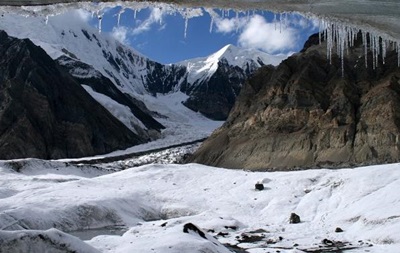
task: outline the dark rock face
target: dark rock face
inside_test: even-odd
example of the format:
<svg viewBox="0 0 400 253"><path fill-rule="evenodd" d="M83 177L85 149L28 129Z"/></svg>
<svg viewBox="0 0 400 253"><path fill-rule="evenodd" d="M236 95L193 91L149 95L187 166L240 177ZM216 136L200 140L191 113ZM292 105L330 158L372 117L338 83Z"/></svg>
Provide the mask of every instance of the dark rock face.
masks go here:
<svg viewBox="0 0 400 253"><path fill-rule="evenodd" d="M57 59L58 63L67 69L72 76L76 79L78 83L83 84L90 86L93 90L109 97L115 101L123 105L128 106L134 115L149 129L160 130L166 128L157 121L151 116L152 112L147 109L143 102L137 100L127 94L122 93L119 89L117 89L110 79L106 78L99 72L94 69L89 65L74 59L64 56ZM91 75L76 75L74 74L77 69L81 72L85 71L88 73L96 73Z"/></svg>
<svg viewBox="0 0 400 253"><path fill-rule="evenodd" d="M230 65L226 59L222 58L218 64L218 68L214 74L209 78L196 80L194 83L188 83L187 77L188 71L185 66L173 65L162 65L158 63L150 61L146 62L146 67L149 73L145 79L146 89L153 94L160 93L165 94L177 91L179 90L189 96L187 100L183 102L185 106L194 111L202 113L205 116L214 120L226 120L246 79L259 67L253 62L249 62L244 69L239 67ZM264 65L260 59L259 64Z"/></svg>
<svg viewBox="0 0 400 253"><path fill-rule="evenodd" d="M204 232L200 230L197 226L191 223L186 223L183 228L183 232L185 233L189 233L189 229L190 230L196 233L200 236L205 239L207 239Z"/></svg>
<svg viewBox="0 0 400 253"><path fill-rule="evenodd" d="M0 159L10 159L28 157L32 157L48 159L87 156L109 152L145 142L141 137L135 135L90 96L73 77L50 58L41 48L36 46L30 40L21 40L9 37L6 33L0 31L0 93Z"/></svg>
<svg viewBox="0 0 400 253"><path fill-rule="evenodd" d="M230 66L226 60L222 59L218 64L218 68L211 78L207 79L195 84L192 89L183 89L181 90L190 96L183 104L190 109L201 113L210 119L219 120L226 120L230 111L234 104L242 86L242 85L252 72L250 72L248 68L247 71L237 67Z"/></svg>
<svg viewBox="0 0 400 253"><path fill-rule="evenodd" d="M376 70L372 69L372 53L368 54L368 68L365 67L363 48L358 41L355 47L349 50L344 62L344 77L342 77L341 60L334 55L331 65L326 58L326 45L314 45L316 40L314 35L303 53L296 54L284 61L276 68L264 66L245 84L225 124L213 134L188 161L196 162L220 167L254 169L278 169L311 168L321 166L338 167L395 162L400 161L400 69L397 65L397 55L394 50L388 52L385 64L380 63Z"/></svg>

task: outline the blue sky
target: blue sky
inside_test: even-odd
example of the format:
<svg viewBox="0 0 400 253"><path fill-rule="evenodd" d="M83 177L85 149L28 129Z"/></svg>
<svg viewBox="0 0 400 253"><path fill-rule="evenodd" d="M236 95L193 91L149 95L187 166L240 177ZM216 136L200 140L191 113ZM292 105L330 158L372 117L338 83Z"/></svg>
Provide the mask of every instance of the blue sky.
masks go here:
<svg viewBox="0 0 400 253"><path fill-rule="evenodd" d="M127 9L120 15L120 22L118 27L118 14L122 8L118 7L105 11L102 21L102 31L111 33L114 37L152 59L162 63L172 63L196 57L202 57L212 54L228 44L246 48L255 48L271 54L286 54L299 51L310 34L318 32L318 20L309 20L297 14L293 14L275 15L270 12L261 12L241 13L237 16L234 11L209 10L201 15L195 13L193 18L189 19L185 38L185 20L180 13L168 14L168 10L157 8L149 8L136 12L136 17L133 10ZM90 22L93 26L98 26L97 18L93 18ZM215 16L213 20L210 15Z"/></svg>

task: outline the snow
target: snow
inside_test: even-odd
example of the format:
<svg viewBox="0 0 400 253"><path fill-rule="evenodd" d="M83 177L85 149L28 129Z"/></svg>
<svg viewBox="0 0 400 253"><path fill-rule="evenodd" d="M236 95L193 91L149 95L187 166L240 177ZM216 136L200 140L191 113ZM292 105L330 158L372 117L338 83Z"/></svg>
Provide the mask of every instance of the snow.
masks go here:
<svg viewBox="0 0 400 253"><path fill-rule="evenodd" d="M99 73L109 78L120 90L145 103L150 110L158 113L155 118L167 128L161 132L161 138L153 142L137 146L124 151L117 151L105 156L118 155L177 144L184 142L188 142L204 138L210 135L213 130L220 126L223 122L216 122L186 108L182 103L188 97L178 91L174 93L165 95L157 94L157 98L149 95L144 86L145 77L149 71L146 66L148 59L132 49L123 45L105 33L99 34L97 30L86 23L82 11L68 11L58 16L49 17L47 24L45 18L38 16L31 16L25 17L14 14L6 13L1 18L0 27L12 36L20 38L30 38L36 45L41 46L54 60L64 55L70 58L74 55L80 59L76 59L93 67L93 69L85 70L78 68L73 71L73 75L79 77L99 76ZM84 86L87 92L130 129L137 133L142 133L147 130L128 108L105 96L94 91L90 87ZM119 71L104 57L105 53L117 58L126 65L128 70ZM190 17L197 13L187 11ZM132 56L132 61L127 54Z"/></svg>
<svg viewBox="0 0 400 253"><path fill-rule="evenodd" d="M195 8L196 3L184 1L176 1L175 4L157 3L157 7L164 12L171 14L179 13L185 20L185 25L184 36L185 38L189 19L203 15L203 13L209 13L211 20L210 30L211 32L214 20L218 14L209 7L212 6L218 6L224 8L233 8L238 15L241 9L266 9L279 12L280 16L280 25L279 29L286 29L288 13L293 12L298 12L303 15L321 20L320 25L320 31L327 30L330 34L327 39L334 43L328 43L328 58L330 58L333 46L336 46L339 55L343 62L343 50L345 50L348 44L352 44L354 39L351 35L355 32L359 30L370 33L372 42L378 42L381 38L385 47L389 42L398 45L400 40L399 36L400 32L398 24L400 14L399 10L400 5L394 1L386 1L383 5L378 1L357 1L345 2L341 1L340 4L330 1L306 3L286 1L280 4L275 1L238 1L232 3L222 2L216 0L196 4L205 7L203 8ZM97 14L99 18L99 32L101 32L101 13L106 9L111 7L120 6L124 9L130 8L136 11L141 9L150 7L152 3L144 2L128 2L116 1L112 3L106 1L100 3L94 4L83 2L67 5L60 4L50 6L38 6L24 7L20 9L9 7L3 7L4 12L10 11L27 15L38 14L46 16L45 23L48 24L48 15L54 15L65 12L72 6L85 9ZM382 53L382 61L385 62L385 53L380 50L379 43L373 43L370 49L374 57L373 68L377 65L378 54ZM176 5L180 4L184 6L190 6L189 8ZM222 13L222 17L224 17L226 9ZM400 54L399 56L399 67L400 65ZM215 69L211 67L210 71ZM251 13L247 10L247 14ZM383 51L387 49L384 47Z"/></svg>
<svg viewBox="0 0 400 253"><path fill-rule="evenodd" d="M348 252L398 252L400 247L400 164L381 165L350 169L332 170L325 169L287 172L253 172L209 167L197 164L177 165L154 164L131 168L121 171L94 166L75 165L59 161L28 160L2 161L0 165L0 252L56 251L54 247L67 247L70 251L83 252L229 252L225 244L236 245L252 253L270 251L291 252L303 252L299 249L315 247L324 239L347 242L360 247ZM165 116L158 119L167 127L160 140L117 153L126 153L205 137L223 122L212 122L182 106L187 96L179 92L155 97L143 93L138 95L152 109ZM54 58L60 57L64 45L70 45L66 49L71 52L80 47L80 40L73 41L74 34L84 39L79 30L66 32L70 37L64 41L59 41L58 29L45 29L47 34L37 32L46 25L56 27L57 23L62 24L62 19L35 17L16 20L7 15L1 19L0 27L15 27L6 31L12 35L32 37ZM68 232L106 227L109 226L122 226L129 229L121 236L101 235L85 242L59 231ZM330 41L339 41L339 55L345 50L346 38L354 31L337 26L332 31ZM87 60L101 72L106 63L89 58L99 54L97 42L93 42L87 55L83 54L81 60ZM195 74L197 70L213 71L213 63L228 51L228 47L211 57L204 60L204 64L193 69ZM183 233L183 225L191 222L205 232L205 239L194 232ZM244 234L265 236L260 242L238 242ZM104 98L91 93L110 108L119 112L124 108ZM299 224L288 224L289 217L292 212L298 213L303 221ZM376 42L372 47L375 65L379 49ZM262 191L256 191L253 185L261 181L266 188ZM42 25L28 26L32 19L39 20ZM127 90L140 93L140 88L128 86ZM342 228L344 233L334 233L336 227ZM38 35L45 37L48 41L39 40ZM224 236L216 236L220 232L228 233ZM100 44L104 46L108 43L101 39ZM379 41L375 35L371 41Z"/></svg>
<svg viewBox="0 0 400 253"><path fill-rule="evenodd" d="M265 65L271 64L272 65L277 66L282 60L286 59L289 55L271 55L260 51L255 49L247 49L239 48L229 44L210 56L197 58L186 60L176 64L182 65L187 67L188 71L188 83L192 85L196 83L200 83L204 80L206 80L212 76L216 72L218 68L218 64L223 58L232 66L237 66L242 69L246 69L246 65L252 63L256 64L257 67L261 67L261 64L256 60L260 60Z"/></svg>
<svg viewBox="0 0 400 253"><path fill-rule="evenodd" d="M65 232L84 229L97 228L113 225L125 226L130 229L121 236L109 235L98 236L85 242L102 252L229 252L222 244L233 244L245 248L251 248L248 252L263 252L262 248L271 249L282 246L281 252L297 252L292 245L298 244L297 249L310 247L324 239L346 241L358 245L359 240L375 246L368 248L369 252L397 252L400 246L400 195L397 190L400 186L400 164L374 166L351 169L333 170L326 169L290 172L252 172L209 167L196 164L180 165L147 165L105 175L88 178L77 175L70 181L58 181L53 178L62 176L54 173L56 168L41 168L35 163L28 171L37 170L36 175L30 175L23 170L18 173L1 164L0 170L1 178L0 227L10 230L21 229L46 230L54 227ZM238 243L236 236L264 229L264 241L251 243ZM190 222L194 224L207 234L207 240L195 233L183 234L183 225ZM303 221L299 224L289 224L288 220L291 212L298 213ZM1 231L0 238L15 237L17 232ZM254 190L255 182L262 182L266 188L262 191ZM212 238L220 232L227 232L225 237L217 236L218 242ZM344 233L334 233L336 227L342 228ZM266 244L267 239L276 240L276 244ZM364 247L350 252L366 252ZM71 168L69 172L71 176L78 170ZM37 180L39 172L41 180Z"/></svg>
<svg viewBox="0 0 400 253"><path fill-rule="evenodd" d="M45 18L38 16L31 16L25 17L13 14L6 13L1 17L0 28L5 31L11 36L19 38L29 38L37 45L42 47L54 60L63 55L70 56L65 54L65 50L79 57L79 60L91 66L113 82L121 91L131 94L142 94L146 92L143 84L142 77L146 75L146 58L133 49L125 46L117 41L108 34L103 33L99 35L98 30L88 25L82 16L81 11L75 10L57 16L49 17L47 24ZM130 71L129 73L123 73L109 62L104 54L121 59ZM126 59L126 54L132 54L133 61ZM115 79L117 79L121 82L118 84Z"/></svg>
<svg viewBox="0 0 400 253"><path fill-rule="evenodd" d="M154 118L166 127L166 129L162 130L160 138L147 143L134 146L124 150L115 151L108 154L100 155L92 157L88 157L75 159L62 159L59 161L73 161L88 160L109 157L113 157L152 149L156 149L193 141L204 139L211 135L212 132L223 124L223 121L218 121L210 120L200 113L194 112L183 105L182 102L186 100L189 97L181 92L166 94L157 94L157 96L143 95L139 97L147 106L149 110L157 112L163 116Z"/></svg>
<svg viewBox="0 0 400 253"><path fill-rule="evenodd" d="M91 87L86 85L82 85L89 94L94 98L105 108L113 115L132 131L137 134L143 129L147 129L143 123L133 115L129 107L121 104L102 94L95 92Z"/></svg>

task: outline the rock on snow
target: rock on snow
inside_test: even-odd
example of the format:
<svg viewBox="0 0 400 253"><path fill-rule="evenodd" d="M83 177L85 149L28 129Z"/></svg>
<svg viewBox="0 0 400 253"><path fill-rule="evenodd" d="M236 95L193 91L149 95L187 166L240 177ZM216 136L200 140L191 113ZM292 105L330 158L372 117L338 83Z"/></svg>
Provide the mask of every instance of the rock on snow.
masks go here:
<svg viewBox="0 0 400 253"><path fill-rule="evenodd" d="M279 247L281 252L302 252L296 249L312 247L324 240L348 242L361 247L350 252L363 252L367 249L371 252L397 252L400 246L400 195L398 191L400 184L400 165L396 164L337 170L314 170L291 172L250 172L209 167L196 164L180 165L148 165L106 175L83 174L76 169L63 167L62 173L56 168L38 168L38 172L33 175L25 163L25 169L17 172L2 164L0 170L0 226L3 230L0 235L1 242L15 242L14 247L23 251L28 247L41 247L51 240L69 247L79 247L86 250L76 252L95 252L94 248L103 252L229 252L225 244L236 245L250 252L261 252L265 249L273 250ZM56 228L65 232L122 224L130 229L122 236L100 235L85 243L51 228ZM183 226L188 223L193 223L206 234L206 239L193 232L183 234ZM289 225L289 216L293 212L301 216L302 223ZM238 241L245 235L257 235L260 241L250 243ZM265 188L262 192L254 190L254 182L263 182ZM22 232L27 236L29 243L19 240ZM344 232L335 234L335 227L341 227ZM40 235L51 239L43 241ZM25 231L50 229L46 231ZM23 230L11 232L5 230Z"/></svg>

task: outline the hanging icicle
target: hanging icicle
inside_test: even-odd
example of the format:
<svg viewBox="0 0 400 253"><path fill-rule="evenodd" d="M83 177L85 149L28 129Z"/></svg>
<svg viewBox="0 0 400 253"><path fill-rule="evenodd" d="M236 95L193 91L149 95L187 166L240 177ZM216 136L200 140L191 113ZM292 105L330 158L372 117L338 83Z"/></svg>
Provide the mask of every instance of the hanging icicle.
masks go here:
<svg viewBox="0 0 400 253"><path fill-rule="evenodd" d="M121 16L125 11L125 9L123 8L118 12L117 17L117 26L119 27L120 26L120 22Z"/></svg>
<svg viewBox="0 0 400 253"><path fill-rule="evenodd" d="M98 29L100 34L102 31L102 23L103 15L105 14L101 13L100 12L100 11L97 12L98 24Z"/></svg>

